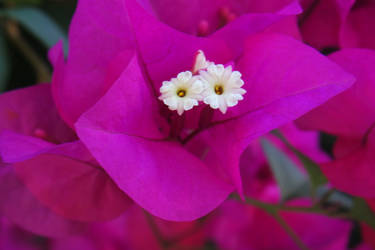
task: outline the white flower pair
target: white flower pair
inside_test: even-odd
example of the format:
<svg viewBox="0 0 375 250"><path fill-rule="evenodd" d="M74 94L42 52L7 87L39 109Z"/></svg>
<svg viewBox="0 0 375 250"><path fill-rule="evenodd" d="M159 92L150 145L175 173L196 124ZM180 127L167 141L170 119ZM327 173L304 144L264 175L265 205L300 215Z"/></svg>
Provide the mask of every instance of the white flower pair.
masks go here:
<svg viewBox="0 0 375 250"><path fill-rule="evenodd" d="M237 105L239 100L243 100L243 95L247 92L242 87L244 83L241 78L241 73L237 71L233 71L231 66L224 67L222 64L215 64L206 60L202 51L199 51L197 55L196 62L193 68L193 72L199 72L199 75L193 75L192 71L187 71L179 73L176 78L173 78L169 81L164 81L160 89L161 95L159 98L161 100L167 105L170 110L177 110L178 114L182 115L184 111L189 110L198 105L200 100L214 109L219 109L224 115L229 107Z"/></svg>

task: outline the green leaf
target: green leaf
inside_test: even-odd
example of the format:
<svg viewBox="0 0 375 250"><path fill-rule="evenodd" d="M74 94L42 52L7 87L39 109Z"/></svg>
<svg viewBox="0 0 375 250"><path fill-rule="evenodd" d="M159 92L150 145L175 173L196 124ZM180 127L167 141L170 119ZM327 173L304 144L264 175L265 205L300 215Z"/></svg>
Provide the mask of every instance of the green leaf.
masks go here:
<svg viewBox="0 0 375 250"><path fill-rule="evenodd" d="M261 144L270 165L272 171L281 190L282 201L284 201L299 197L304 197L309 196L310 192L310 184L306 175L302 173L302 172L294 162L285 154L272 144L272 143L265 139L261 139Z"/></svg>
<svg viewBox="0 0 375 250"><path fill-rule="evenodd" d="M354 200L353 208L350 212L350 216L354 219L362 222L365 223L374 229L375 229L375 215L374 213L368 205L365 200L364 200L360 198L356 197L352 200Z"/></svg>
<svg viewBox="0 0 375 250"><path fill-rule="evenodd" d="M272 133L276 136L297 156L303 165L307 172L309 176L309 177L312 187L313 194L315 194L318 187L323 185L327 183L327 179L320 169L319 165L312 160L294 147L294 146L290 144L287 140L279 131L276 130Z"/></svg>
<svg viewBox="0 0 375 250"><path fill-rule="evenodd" d="M64 46L68 45L66 34L62 30L51 18L39 9L30 7L31 8L23 8L7 9L0 12L0 14L8 18L18 21L24 28L30 32L44 44L48 48L50 48L56 44L59 40L63 40ZM65 51L67 51L67 47L64 47Z"/></svg>
<svg viewBox="0 0 375 250"><path fill-rule="evenodd" d="M7 50L7 46L3 32L0 29L0 92L4 91L6 88L8 78L9 74L10 68L9 58Z"/></svg>

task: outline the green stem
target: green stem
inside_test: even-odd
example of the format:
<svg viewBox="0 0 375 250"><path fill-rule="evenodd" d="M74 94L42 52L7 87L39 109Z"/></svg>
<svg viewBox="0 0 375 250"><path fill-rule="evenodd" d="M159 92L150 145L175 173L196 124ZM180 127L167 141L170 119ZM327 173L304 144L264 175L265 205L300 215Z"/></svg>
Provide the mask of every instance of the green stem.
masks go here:
<svg viewBox="0 0 375 250"><path fill-rule="evenodd" d="M319 214L331 217L345 219L352 219L350 215L348 214L341 213L341 214L332 213L332 211L325 210L323 209L318 205L314 205L310 207L302 206L291 206L280 204L272 204L264 202L247 197L246 196L245 201L246 203L263 209L263 210L270 211L270 210L295 212L300 213L308 213ZM236 195L232 197L237 200L242 200Z"/></svg>
<svg viewBox="0 0 375 250"><path fill-rule="evenodd" d="M291 206L279 204L271 204L247 197L246 196L245 201L245 202L249 204L263 209L268 211L271 210L279 210L296 212L311 213L319 213L320 209L314 206L312 207L295 206ZM233 196L236 200L240 200L242 199L237 196Z"/></svg>

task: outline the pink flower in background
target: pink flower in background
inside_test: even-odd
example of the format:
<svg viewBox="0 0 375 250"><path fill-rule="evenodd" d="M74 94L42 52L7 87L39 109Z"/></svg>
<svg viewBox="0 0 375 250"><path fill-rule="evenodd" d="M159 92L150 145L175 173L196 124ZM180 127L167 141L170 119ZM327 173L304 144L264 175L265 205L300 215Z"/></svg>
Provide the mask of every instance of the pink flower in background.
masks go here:
<svg viewBox="0 0 375 250"><path fill-rule="evenodd" d="M375 52L371 50L359 49L345 49L341 51L333 54L329 57L336 62L349 72L353 73L357 77L357 82L349 89L308 114L299 120L299 124L304 128L321 130L334 135L338 136L334 149L335 160L329 163L321 165L323 171L333 185L341 190L351 194L367 198L375 198L375 192L374 179L375 169L373 166L374 161L375 139L374 135L375 109L374 95L375 91L375 75L373 69L375 65Z"/></svg>
<svg viewBox="0 0 375 250"><path fill-rule="evenodd" d="M42 250L48 248L48 239L41 237L39 237L29 232L23 230L10 222L4 218L0 218L0 249L7 250Z"/></svg>
<svg viewBox="0 0 375 250"><path fill-rule="evenodd" d="M76 221L68 220L88 221L109 219L121 214L129 204L129 200L126 195L121 192L101 169L83 145L78 141L73 131L65 125L54 107L50 86L46 84L40 85L6 93L0 96L1 136L0 144L2 165L0 169L1 187L0 212L16 223L29 230L43 235L56 236L63 234L69 234L82 229L82 225Z"/></svg>
<svg viewBox="0 0 375 250"><path fill-rule="evenodd" d="M375 2L371 0L356 0L356 1L347 17L346 21L343 26L340 36L340 44L342 48L366 48L375 49L375 36L373 32L372 33L372 28L375 24Z"/></svg>
<svg viewBox="0 0 375 250"><path fill-rule="evenodd" d="M121 216L108 222L92 223L86 227L86 229L75 235L65 235L65 237L53 238L40 236L23 230L16 225L4 218L0 218L0 249L5 250L44 250L48 249L53 250L122 250L126 249L137 250L150 249L155 250L168 248L177 250L182 249L199 249L204 247L208 238L206 231L206 225L203 221L183 222L170 222L148 215L138 206L133 205Z"/></svg>
<svg viewBox="0 0 375 250"><path fill-rule="evenodd" d="M356 0L329 0L319 1L303 0L301 2L305 11L301 14L300 19L301 26L300 27L303 40L308 44L318 49L336 48L340 47L340 35L341 33L350 11Z"/></svg>
<svg viewBox="0 0 375 250"><path fill-rule="evenodd" d="M303 40L310 45L318 49L358 48L375 48L375 38L372 29L375 23L375 2L370 0L338 0L310 1L301 1L305 11L300 17L301 29Z"/></svg>
<svg viewBox="0 0 375 250"><path fill-rule="evenodd" d="M104 249L119 250L128 249L137 250L150 249L155 250L168 248L169 249L198 249L203 248L207 238L205 223L203 221L183 222L168 222L147 214L139 206L133 205L123 215L111 221L103 223L95 223L83 234L62 239L53 240L50 244L52 250L63 250L67 249L74 250L100 250Z"/></svg>
<svg viewBox="0 0 375 250"><path fill-rule="evenodd" d="M60 238L80 233L85 230L85 225L79 222L70 220L57 214L40 202L21 181L14 172L12 166L3 165L0 169L0 214L13 223L26 230L33 233L54 238Z"/></svg>

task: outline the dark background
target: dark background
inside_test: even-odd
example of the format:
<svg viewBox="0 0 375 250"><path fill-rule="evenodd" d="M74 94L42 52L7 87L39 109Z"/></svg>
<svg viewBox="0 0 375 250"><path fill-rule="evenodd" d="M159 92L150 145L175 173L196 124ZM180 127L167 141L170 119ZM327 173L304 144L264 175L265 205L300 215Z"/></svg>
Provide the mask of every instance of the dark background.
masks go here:
<svg viewBox="0 0 375 250"><path fill-rule="evenodd" d="M53 42L62 39L66 39L70 22L76 5L76 0L0 0L0 88L1 92L35 84L40 81L45 82L49 82L52 69L47 59L47 52ZM45 41L46 37L41 37L35 34L31 28L24 24L18 19L28 17L24 14L23 17L9 16L8 11L19 11L19 10L27 12L19 12L19 16L23 13L34 13L35 11L39 14L48 19L48 21L29 23L41 31L47 31L51 26L57 29L64 37L60 35L50 37L52 41ZM31 21L38 19L30 15ZM12 33L17 32L16 36ZM27 49L22 45L26 45Z"/></svg>

